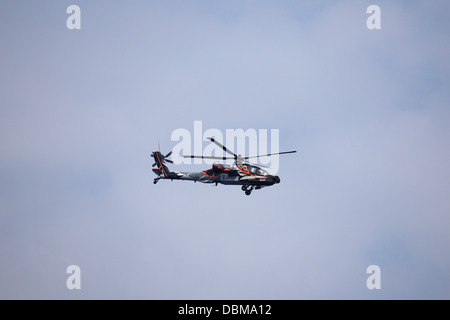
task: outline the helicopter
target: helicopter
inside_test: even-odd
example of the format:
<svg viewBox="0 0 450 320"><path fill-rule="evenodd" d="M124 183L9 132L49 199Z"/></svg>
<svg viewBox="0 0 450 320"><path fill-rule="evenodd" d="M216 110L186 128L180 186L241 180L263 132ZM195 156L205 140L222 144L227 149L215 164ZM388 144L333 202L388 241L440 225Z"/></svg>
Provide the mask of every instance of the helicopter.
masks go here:
<svg viewBox="0 0 450 320"><path fill-rule="evenodd" d="M213 164L211 168L207 170L199 172L176 172L170 171L165 162L173 164L173 160L167 159L172 153L172 151L165 155L158 151L154 151L151 155L154 159L152 171L157 175L153 182L155 185L160 179L183 180L206 183L215 183L216 187L219 183L226 185L241 185L241 189L249 196L253 190L258 190L265 187L280 183L280 177L275 175L270 175L267 171L256 165L248 163L247 159L273 155L294 153L297 151L290 151L274 153L249 157L245 157L237 155L213 138L206 138L221 148L232 157L226 156L222 157L214 156L183 155L184 158L194 158L224 160L233 159L234 164Z"/></svg>

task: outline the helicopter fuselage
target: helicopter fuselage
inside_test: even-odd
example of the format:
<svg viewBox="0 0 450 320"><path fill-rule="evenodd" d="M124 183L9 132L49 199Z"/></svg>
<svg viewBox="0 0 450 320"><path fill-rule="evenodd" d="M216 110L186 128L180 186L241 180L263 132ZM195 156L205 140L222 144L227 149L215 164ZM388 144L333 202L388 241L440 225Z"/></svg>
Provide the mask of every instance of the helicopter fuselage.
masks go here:
<svg viewBox="0 0 450 320"><path fill-rule="evenodd" d="M155 163L151 166L158 166L152 170L158 177L153 180L155 185L160 179L183 180L206 183L211 183L229 185L242 185L241 189L245 192L246 195L250 195L252 190L280 183L280 177L272 175L258 166L244 162L249 158L264 157L283 154L294 153L297 151L292 151L278 152L248 157L237 155L210 136L205 139L208 139L233 157L225 156L221 157L217 156L201 155L183 155L183 157L192 159L197 158L206 159L227 160L231 159L235 161L233 165L213 164L211 169L199 172L171 172L165 162L173 163L172 160L166 159L172 154L172 150L165 156L158 151L152 153Z"/></svg>
<svg viewBox="0 0 450 320"><path fill-rule="evenodd" d="M213 164L210 169L199 172L174 172L169 170L168 167L159 159L162 159L161 155L154 154L155 160L158 166L157 168L153 168L153 172L158 176L154 181L156 184L160 179L193 181L195 182L220 184L229 185L239 185L243 186L242 190L249 194L254 189L259 189L266 186L270 186L280 182L280 178L277 176L271 175L266 171L257 166L245 163L232 165Z"/></svg>

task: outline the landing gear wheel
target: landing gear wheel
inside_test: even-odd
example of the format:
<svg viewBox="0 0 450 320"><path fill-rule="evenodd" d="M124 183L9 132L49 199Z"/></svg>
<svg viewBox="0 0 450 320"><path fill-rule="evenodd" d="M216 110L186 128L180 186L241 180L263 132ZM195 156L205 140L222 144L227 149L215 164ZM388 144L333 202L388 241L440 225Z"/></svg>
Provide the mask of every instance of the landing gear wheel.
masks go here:
<svg viewBox="0 0 450 320"><path fill-rule="evenodd" d="M245 194L248 195L252 194L251 193L251 190L245 190Z"/></svg>
<svg viewBox="0 0 450 320"><path fill-rule="evenodd" d="M246 185L242 185L241 189L242 191L246 191L247 190L247 186Z"/></svg>
<svg viewBox="0 0 450 320"><path fill-rule="evenodd" d="M153 182L155 184L160 180L156 178L155 178Z"/></svg>

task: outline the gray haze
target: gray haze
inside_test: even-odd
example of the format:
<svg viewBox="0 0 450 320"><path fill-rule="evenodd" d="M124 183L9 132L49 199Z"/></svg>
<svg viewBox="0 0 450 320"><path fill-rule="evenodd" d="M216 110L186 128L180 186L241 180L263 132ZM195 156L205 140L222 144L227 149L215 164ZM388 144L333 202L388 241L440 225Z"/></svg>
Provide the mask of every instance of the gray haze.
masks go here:
<svg viewBox="0 0 450 320"><path fill-rule="evenodd" d="M0 103L0 299L450 299L450 144L450 2L443 1L77 1L0 1ZM280 184L245 196L239 187L163 181L153 186L150 152L157 149L157 136L164 154L177 144L169 139L176 128L193 130L193 121L202 120L204 128L280 129L280 150L298 149L298 153L280 158ZM66 267L75 264L81 267L81 290L66 289ZM366 289L366 268L374 263L381 268L381 290ZM373 3L381 7L381 30L366 29L367 7ZM81 30L66 29L67 9L72 3L81 7ZM172 170L197 171L208 165L179 165Z"/></svg>

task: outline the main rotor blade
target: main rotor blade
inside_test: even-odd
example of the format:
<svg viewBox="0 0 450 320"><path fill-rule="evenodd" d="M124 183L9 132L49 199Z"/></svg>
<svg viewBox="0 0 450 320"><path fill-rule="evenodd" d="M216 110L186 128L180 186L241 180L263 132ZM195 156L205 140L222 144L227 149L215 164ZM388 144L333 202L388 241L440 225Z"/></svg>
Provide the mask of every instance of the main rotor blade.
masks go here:
<svg viewBox="0 0 450 320"><path fill-rule="evenodd" d="M207 139L214 143L218 146L222 148L223 150L229 154L233 155L235 160L236 159L238 158L236 154L235 154L230 150L224 146L220 143L215 140L215 139L211 137L207 137L206 139Z"/></svg>
<svg viewBox="0 0 450 320"><path fill-rule="evenodd" d="M163 156L166 158L169 157L172 153L172 151L170 151L167 155Z"/></svg>
<svg viewBox="0 0 450 320"><path fill-rule="evenodd" d="M165 162L168 162L173 164L173 161L169 159L164 159Z"/></svg>
<svg viewBox="0 0 450 320"><path fill-rule="evenodd" d="M204 156L188 155L183 155L184 158L189 158L194 159L192 158L209 159L224 160L231 159L236 159L232 157L225 157L209 156Z"/></svg>
<svg viewBox="0 0 450 320"><path fill-rule="evenodd" d="M298 151L288 151L286 152L272 153L264 155L260 155L248 157L243 158L245 159L254 158L260 157L269 156L280 154L284 154L295 153Z"/></svg>

